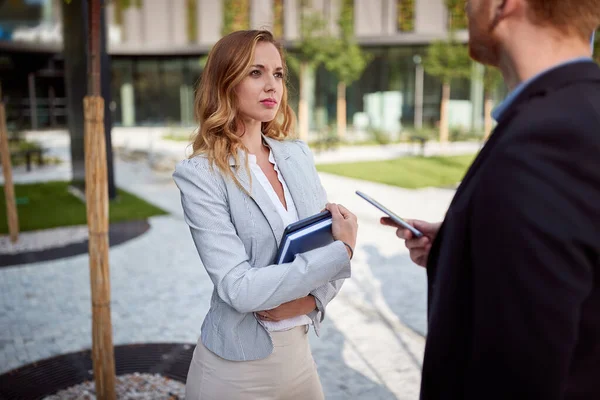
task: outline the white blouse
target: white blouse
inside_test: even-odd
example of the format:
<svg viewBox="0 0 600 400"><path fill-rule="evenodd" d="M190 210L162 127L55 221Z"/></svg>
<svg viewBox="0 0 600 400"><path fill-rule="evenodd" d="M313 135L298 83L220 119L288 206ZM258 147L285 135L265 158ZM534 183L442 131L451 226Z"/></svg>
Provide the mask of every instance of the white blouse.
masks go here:
<svg viewBox="0 0 600 400"><path fill-rule="evenodd" d="M279 170L270 150L269 151L269 162L273 165L279 180L283 188L285 201L287 205L287 210L283 205L270 182L257 163L256 156L252 154L248 154L248 159L250 168L256 181L258 181L270 198L283 222L283 225L286 226L299 220L297 210L283 177ZM308 325L312 324L312 320L306 315L303 315L279 321L262 321L265 327L270 331L281 331L288 330L297 326Z"/></svg>

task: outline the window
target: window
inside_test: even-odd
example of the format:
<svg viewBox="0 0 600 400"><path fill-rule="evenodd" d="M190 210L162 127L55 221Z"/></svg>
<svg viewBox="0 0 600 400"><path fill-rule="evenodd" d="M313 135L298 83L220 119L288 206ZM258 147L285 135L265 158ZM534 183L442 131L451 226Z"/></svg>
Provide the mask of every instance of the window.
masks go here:
<svg viewBox="0 0 600 400"><path fill-rule="evenodd" d="M396 0L397 26L397 30L401 32L410 32L414 31L414 16L415 0Z"/></svg>
<svg viewBox="0 0 600 400"><path fill-rule="evenodd" d="M451 0L447 1L448 11L448 26L449 30L460 30L467 29L468 23L467 16L465 10L467 0Z"/></svg>
<svg viewBox="0 0 600 400"><path fill-rule="evenodd" d="M284 0L273 0L273 14L274 18L273 23L273 35L278 39L283 37L284 33Z"/></svg>
<svg viewBox="0 0 600 400"><path fill-rule="evenodd" d="M197 22L198 18L197 15L197 6L198 8L197 0L186 0L187 14L187 37L189 43L195 43L197 39L197 35L198 29Z"/></svg>
<svg viewBox="0 0 600 400"><path fill-rule="evenodd" d="M250 0L224 0L223 7L224 5L224 13L223 15L224 19L223 30L222 34L225 35L235 31L249 29L250 25Z"/></svg>

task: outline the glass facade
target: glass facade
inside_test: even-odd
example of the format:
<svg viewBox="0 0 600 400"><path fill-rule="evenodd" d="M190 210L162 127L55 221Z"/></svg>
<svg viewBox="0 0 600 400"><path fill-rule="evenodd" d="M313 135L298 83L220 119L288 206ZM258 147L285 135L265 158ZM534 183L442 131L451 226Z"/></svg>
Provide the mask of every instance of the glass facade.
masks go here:
<svg viewBox="0 0 600 400"><path fill-rule="evenodd" d="M9 0L5 1L0 1L0 40L18 41L44 43L56 43L60 42L62 35L58 22L60 15L60 3L55 0Z"/></svg>
<svg viewBox="0 0 600 400"><path fill-rule="evenodd" d="M112 82L113 120L116 125L186 125L194 123L193 108L193 96L196 85L201 75L201 57L112 57ZM347 88L347 122L350 129L354 125L391 130L414 126L416 71L415 57L425 54L425 46L404 46L372 48L365 50L373 57L361 77ZM321 66L314 73L314 82L307 83L314 86L314 98L309 103L311 110L310 126L312 130L321 130L336 123L337 81L331 73ZM425 73L423 81L423 126L433 126L439 118L441 95L441 81ZM289 105L297 112L300 85L297 73L291 67L288 75ZM452 100L469 100L471 84L468 79L452 82Z"/></svg>
<svg viewBox="0 0 600 400"><path fill-rule="evenodd" d="M415 57L425 53L425 48L416 46L406 46L402 47L391 47L367 50L372 54L372 60L360 79L348 88L348 124L353 123L357 113L366 113L365 121L381 121L373 124L375 128L387 128L412 126L414 122L415 105L416 69ZM423 117L425 125L432 125L439 117L439 111L441 96L441 85L438 79L424 73L423 86ZM389 105L393 103L393 110ZM359 115L358 120L364 117Z"/></svg>
<svg viewBox="0 0 600 400"><path fill-rule="evenodd" d="M201 63L199 57L180 58L166 57L140 57L132 58L121 57L112 59L112 78L111 85L113 105L113 120L115 124L128 126L135 125L141 126L164 125L188 125L193 124L193 98L195 86L201 74Z"/></svg>
<svg viewBox="0 0 600 400"><path fill-rule="evenodd" d="M355 136L366 135L372 130L382 130L395 137L404 128L414 127L416 107L415 103L417 85L422 84L422 127L434 127L440 118L441 92L442 85L439 79L424 73L422 82L417 82L418 76L419 61L426 52L426 46L404 46L400 47L389 47L367 48L366 52L371 55L371 60L361 77L347 88L347 119L348 129L355 132ZM311 117L311 129L319 131L336 123L337 91L337 82L334 76L321 66L315 73L315 95ZM471 118L470 101L472 93L472 84L470 79L462 79L451 82L451 105L462 113L461 121L471 127Z"/></svg>

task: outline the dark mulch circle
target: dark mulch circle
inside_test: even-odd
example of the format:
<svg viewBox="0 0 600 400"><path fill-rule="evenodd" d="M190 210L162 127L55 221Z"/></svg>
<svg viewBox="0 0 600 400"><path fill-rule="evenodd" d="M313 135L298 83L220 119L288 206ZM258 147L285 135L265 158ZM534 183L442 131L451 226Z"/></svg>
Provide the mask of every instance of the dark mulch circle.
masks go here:
<svg viewBox="0 0 600 400"><path fill-rule="evenodd" d="M91 355L91 349L78 352L62 355L33 363L8 372L0 376L0 400L37 400L53 394L59 391L84 382L93 379L93 373ZM185 383L189 366L193 355L194 345L174 343L151 343L114 346L116 375L130 374L135 372L157 374Z"/></svg>
<svg viewBox="0 0 600 400"><path fill-rule="evenodd" d="M0 268L5 267L47 261L64 258L87 253L88 251L88 240L80 242L43 250L13 254L2 254L0 257ZM147 220L139 220L135 221L129 221L109 224L109 243L111 247L117 245L124 243L141 235L150 229L150 225Z"/></svg>

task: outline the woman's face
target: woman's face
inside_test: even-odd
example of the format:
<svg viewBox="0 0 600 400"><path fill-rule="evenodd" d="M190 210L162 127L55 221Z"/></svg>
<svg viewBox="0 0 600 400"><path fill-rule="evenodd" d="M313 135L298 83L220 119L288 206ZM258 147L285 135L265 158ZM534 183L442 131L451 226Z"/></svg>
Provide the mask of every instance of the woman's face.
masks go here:
<svg viewBox="0 0 600 400"><path fill-rule="evenodd" d="M268 122L274 119L278 111L283 92L284 84L284 80L282 62L280 54L276 47L272 43L266 42L259 42L256 46L254 59L247 76L239 83L235 90L237 96L239 112L242 114L243 119L249 119L261 122Z"/></svg>

